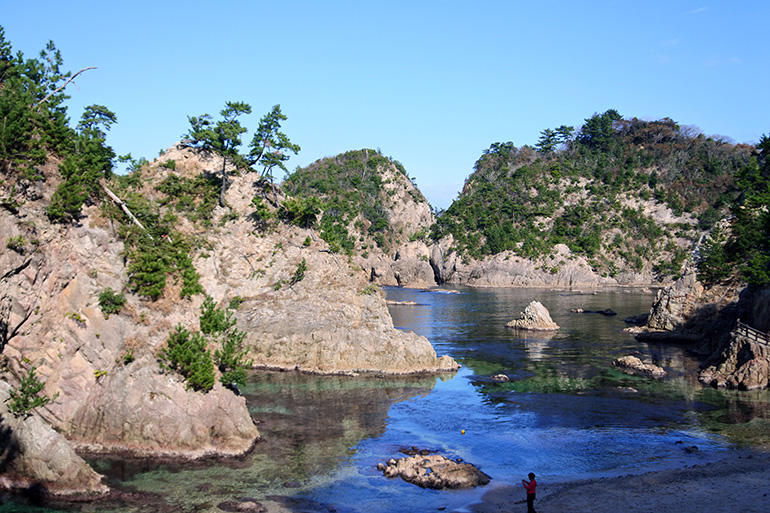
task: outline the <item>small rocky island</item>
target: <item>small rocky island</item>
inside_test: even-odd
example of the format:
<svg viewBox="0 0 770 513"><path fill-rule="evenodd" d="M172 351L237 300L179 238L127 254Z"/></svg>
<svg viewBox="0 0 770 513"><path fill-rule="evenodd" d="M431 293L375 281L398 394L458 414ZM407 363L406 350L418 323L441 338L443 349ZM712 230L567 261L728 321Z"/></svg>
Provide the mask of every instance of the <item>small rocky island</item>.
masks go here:
<svg viewBox="0 0 770 513"><path fill-rule="evenodd" d="M537 301L532 301L520 315L520 319L515 319L506 324L506 327L518 329L538 331L554 331L559 329L559 326L552 320L549 312L543 304Z"/></svg>
<svg viewBox="0 0 770 513"><path fill-rule="evenodd" d="M386 463L380 463L376 466L385 476L390 478L399 477L408 482L424 488L437 489L459 489L486 485L492 479L473 465L459 460L453 460L441 455L433 454L423 450L413 455L398 459L391 459Z"/></svg>

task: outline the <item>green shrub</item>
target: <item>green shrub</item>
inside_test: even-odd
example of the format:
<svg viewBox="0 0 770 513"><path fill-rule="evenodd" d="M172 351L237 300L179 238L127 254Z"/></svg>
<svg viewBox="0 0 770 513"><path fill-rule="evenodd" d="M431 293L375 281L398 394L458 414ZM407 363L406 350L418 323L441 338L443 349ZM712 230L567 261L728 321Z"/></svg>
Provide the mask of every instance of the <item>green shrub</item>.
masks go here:
<svg viewBox="0 0 770 513"><path fill-rule="evenodd" d="M6 244L8 249L10 249L18 253L24 254L25 250L25 246L27 243L26 239L21 235L15 237L11 237L8 239Z"/></svg>
<svg viewBox="0 0 770 513"><path fill-rule="evenodd" d="M168 338L166 347L162 349L159 355L164 366L169 369L179 372L185 379L189 388L200 391L208 392L213 388L215 381L215 368L211 352L207 347L207 339L198 331L191 333L179 324Z"/></svg>
<svg viewBox="0 0 770 513"><path fill-rule="evenodd" d="M303 258L297 267L290 281L289 285L292 286L298 282L303 280L305 276L305 272L307 269L307 264L305 258Z"/></svg>
<svg viewBox="0 0 770 513"><path fill-rule="evenodd" d="M18 389L11 389L9 393L8 406L9 411L16 417L26 417L30 415L32 410L40 406L44 406L58 397L58 392L51 398L40 394L44 388L45 384L38 379L36 375L36 369L33 365L22 379Z"/></svg>
<svg viewBox="0 0 770 513"><path fill-rule="evenodd" d="M364 288L360 293L362 295L369 295L376 294L380 289L378 285L374 284L373 284Z"/></svg>
<svg viewBox="0 0 770 513"><path fill-rule="evenodd" d="M135 360L134 351L134 350L130 348L125 351L125 352L122 357L124 365L128 365L129 364Z"/></svg>
<svg viewBox="0 0 770 513"><path fill-rule="evenodd" d="M228 307L231 310L238 310L243 302L246 301L240 296L234 296L230 301Z"/></svg>
<svg viewBox="0 0 770 513"><path fill-rule="evenodd" d="M117 314L125 304L126 300L125 296L108 287L101 292L99 296L99 305L106 318L113 314Z"/></svg>
<svg viewBox="0 0 770 513"><path fill-rule="evenodd" d="M246 334L235 327L236 321L231 312L217 308L212 298L208 295L201 307L201 315L199 319L201 332L209 336L219 348L215 350L214 355L216 364L222 374L219 381L229 387L234 383L238 385L244 385L246 378L246 369L251 366L252 362L245 359L248 351L244 346L243 341Z"/></svg>

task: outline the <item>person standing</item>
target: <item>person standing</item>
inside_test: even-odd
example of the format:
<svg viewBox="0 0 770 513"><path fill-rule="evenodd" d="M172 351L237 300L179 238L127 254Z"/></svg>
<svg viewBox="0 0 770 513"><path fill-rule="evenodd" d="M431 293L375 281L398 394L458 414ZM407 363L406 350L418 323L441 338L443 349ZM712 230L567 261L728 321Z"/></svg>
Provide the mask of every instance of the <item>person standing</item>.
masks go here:
<svg viewBox="0 0 770 513"><path fill-rule="evenodd" d="M522 479L522 485L526 488L528 513L536 513L534 506L534 502L536 495L536 488L537 484L534 473L528 473L529 481Z"/></svg>

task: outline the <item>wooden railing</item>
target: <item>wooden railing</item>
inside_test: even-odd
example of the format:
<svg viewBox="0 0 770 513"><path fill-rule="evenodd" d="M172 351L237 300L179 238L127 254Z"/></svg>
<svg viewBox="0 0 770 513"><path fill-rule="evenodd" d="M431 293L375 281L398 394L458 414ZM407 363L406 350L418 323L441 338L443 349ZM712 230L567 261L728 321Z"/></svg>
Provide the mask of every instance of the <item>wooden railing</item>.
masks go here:
<svg viewBox="0 0 770 513"><path fill-rule="evenodd" d="M770 334L762 332L751 327L745 324L738 320L735 331L741 335L753 340L759 343L766 345L770 345Z"/></svg>

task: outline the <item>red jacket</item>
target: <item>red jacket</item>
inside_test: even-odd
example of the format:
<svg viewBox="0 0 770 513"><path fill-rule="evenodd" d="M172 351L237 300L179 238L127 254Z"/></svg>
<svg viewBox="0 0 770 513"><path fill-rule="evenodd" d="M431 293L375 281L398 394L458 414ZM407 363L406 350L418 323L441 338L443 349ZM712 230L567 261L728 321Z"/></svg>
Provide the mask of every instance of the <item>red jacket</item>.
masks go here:
<svg viewBox="0 0 770 513"><path fill-rule="evenodd" d="M537 484L535 478L530 481L522 480L522 485L526 488L528 496L530 494L535 494L536 492L536 488Z"/></svg>

